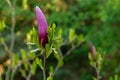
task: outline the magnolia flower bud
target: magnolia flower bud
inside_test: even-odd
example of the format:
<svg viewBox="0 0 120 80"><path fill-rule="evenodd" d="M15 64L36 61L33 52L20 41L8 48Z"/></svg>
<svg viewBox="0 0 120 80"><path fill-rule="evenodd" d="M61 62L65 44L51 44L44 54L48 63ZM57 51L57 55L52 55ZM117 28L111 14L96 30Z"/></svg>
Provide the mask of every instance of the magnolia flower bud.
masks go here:
<svg viewBox="0 0 120 80"><path fill-rule="evenodd" d="M91 41L89 45L90 45L90 52L93 58L94 60L96 56L96 50L93 44L92 43Z"/></svg>
<svg viewBox="0 0 120 80"><path fill-rule="evenodd" d="M37 5L36 8L36 17L38 25L38 35L39 43L41 43L44 48L47 42L48 44L48 35L47 37L48 33L47 34L48 25L46 19L43 13L39 7Z"/></svg>

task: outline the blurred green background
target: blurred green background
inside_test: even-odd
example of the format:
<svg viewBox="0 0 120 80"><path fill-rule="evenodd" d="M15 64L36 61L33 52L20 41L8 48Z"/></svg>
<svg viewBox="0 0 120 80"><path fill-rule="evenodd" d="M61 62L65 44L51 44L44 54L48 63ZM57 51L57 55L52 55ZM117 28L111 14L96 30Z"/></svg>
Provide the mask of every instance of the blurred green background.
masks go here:
<svg viewBox="0 0 120 80"><path fill-rule="evenodd" d="M89 49L89 42L92 41L94 45L95 45L97 50L106 52L105 61L104 61L101 73L102 77L103 76L102 80L107 80L111 77L112 77L116 74L120 75L120 36L119 38L120 30L120 0L16 0L15 15L16 20L15 33L15 45L14 52L16 53L22 48L26 49L26 38L25 40L26 34L33 28L31 27L36 27L37 29L37 25L35 17L35 7L36 5L40 7L44 13L50 26L54 22L57 26L57 30L61 28L63 29L63 34L64 40L68 39L68 32L70 28L76 29L75 30L77 35L78 34L83 34L85 37L85 43L80 46L69 55L64 61L65 61L64 65L57 73L54 79L55 80L92 80L92 76L95 76L95 72L93 68L89 65L88 55ZM9 46L11 37L10 33L11 23L11 14L10 9L8 5L5 0L0 0L0 20L5 22L6 27L4 31L1 34L4 38L8 46ZM5 52L2 45L0 43L0 58L6 57L5 56ZM37 77L37 73L33 78L33 80L36 80L38 76ZM12 1L14 0L9 0Z"/></svg>

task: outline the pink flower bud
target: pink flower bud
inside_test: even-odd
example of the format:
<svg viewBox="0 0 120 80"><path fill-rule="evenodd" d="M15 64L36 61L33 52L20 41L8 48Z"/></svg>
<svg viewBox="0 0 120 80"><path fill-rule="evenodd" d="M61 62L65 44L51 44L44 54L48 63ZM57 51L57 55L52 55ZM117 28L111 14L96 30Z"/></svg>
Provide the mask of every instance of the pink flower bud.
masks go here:
<svg viewBox="0 0 120 80"><path fill-rule="evenodd" d="M94 60L96 55L96 50L93 44L92 43L91 41L90 43L90 52Z"/></svg>
<svg viewBox="0 0 120 80"><path fill-rule="evenodd" d="M47 42L48 44L48 35L47 37L48 33L47 34L48 25L46 19L43 13L39 7L37 5L36 8L36 17L38 25L38 33L39 43L41 43L44 48Z"/></svg>

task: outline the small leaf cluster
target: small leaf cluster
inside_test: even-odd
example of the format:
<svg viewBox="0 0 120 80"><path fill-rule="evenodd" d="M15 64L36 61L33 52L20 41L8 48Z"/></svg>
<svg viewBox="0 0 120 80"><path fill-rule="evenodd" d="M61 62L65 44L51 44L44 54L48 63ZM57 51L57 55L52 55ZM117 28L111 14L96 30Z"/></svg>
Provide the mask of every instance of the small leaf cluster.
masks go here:
<svg viewBox="0 0 120 80"><path fill-rule="evenodd" d="M100 80L101 78L100 74L102 67L105 55L105 52L101 53L98 51L96 51L94 58L91 52L89 52L88 57L90 61L89 64L90 62L90 64L95 70L97 77L93 77L94 80ZM102 54L103 54L103 55L102 56Z"/></svg>

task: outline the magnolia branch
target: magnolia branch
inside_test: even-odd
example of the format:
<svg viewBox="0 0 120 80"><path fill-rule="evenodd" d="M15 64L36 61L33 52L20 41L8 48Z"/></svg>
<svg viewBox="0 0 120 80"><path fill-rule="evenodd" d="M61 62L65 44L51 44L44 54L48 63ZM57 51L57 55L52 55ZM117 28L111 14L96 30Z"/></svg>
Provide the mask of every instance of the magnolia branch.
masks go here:
<svg viewBox="0 0 120 80"><path fill-rule="evenodd" d="M27 58L27 60L21 60L17 63L19 64L16 64L16 65L12 71L12 77L14 77L14 75L17 69L26 62L30 62L28 61L33 60L36 58L40 56L42 56L42 54L39 54L37 55L33 58ZM31 70L28 75L27 80L29 80L29 78L31 75Z"/></svg>
<svg viewBox="0 0 120 80"><path fill-rule="evenodd" d="M101 77L98 69L96 63L93 67L95 68L96 74L97 75L96 79L99 80L101 79Z"/></svg>
<svg viewBox="0 0 120 80"><path fill-rule="evenodd" d="M76 44L78 45L72 47L71 49L67 51L65 55L63 55L62 54L64 53L61 52L60 48L59 48L58 52L59 50L60 55L61 55L63 56L61 56L62 58L62 60L66 57L71 54L71 52L77 48L77 46L78 48L80 44ZM52 76L53 78L60 67L57 63L57 66L56 66ZM71 43L65 43L67 44L63 43L60 47L62 47L64 45L69 44Z"/></svg>

